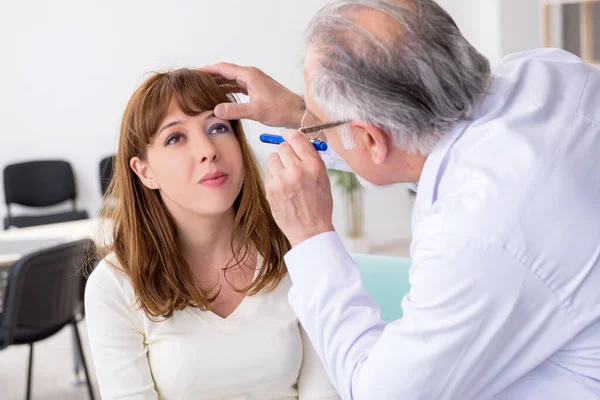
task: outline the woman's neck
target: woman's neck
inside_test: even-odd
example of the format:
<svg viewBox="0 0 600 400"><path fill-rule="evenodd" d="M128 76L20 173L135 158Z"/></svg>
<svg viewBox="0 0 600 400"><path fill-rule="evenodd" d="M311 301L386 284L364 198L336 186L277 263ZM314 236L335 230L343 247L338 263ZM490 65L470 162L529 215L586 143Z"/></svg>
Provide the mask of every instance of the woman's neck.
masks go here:
<svg viewBox="0 0 600 400"><path fill-rule="evenodd" d="M231 243L235 214L235 210L231 209L223 214L207 216L198 215L192 216L187 215L183 218L174 217L177 230L179 246L182 254L191 267L198 265L208 266L217 266L224 267L223 262L227 263L232 257Z"/></svg>
<svg viewBox="0 0 600 400"><path fill-rule="evenodd" d="M232 208L223 214L210 216L194 215L176 215L172 212L178 235L178 242L182 255L188 264L199 286L204 289L214 288L215 283L220 282L221 286L225 280L237 288L245 287L252 282L256 266L256 252L252 247L242 262L243 268L227 275L227 280L224 276L224 268L232 263L233 255L231 243L234 228L235 210ZM237 246L237 241L234 237L233 247Z"/></svg>

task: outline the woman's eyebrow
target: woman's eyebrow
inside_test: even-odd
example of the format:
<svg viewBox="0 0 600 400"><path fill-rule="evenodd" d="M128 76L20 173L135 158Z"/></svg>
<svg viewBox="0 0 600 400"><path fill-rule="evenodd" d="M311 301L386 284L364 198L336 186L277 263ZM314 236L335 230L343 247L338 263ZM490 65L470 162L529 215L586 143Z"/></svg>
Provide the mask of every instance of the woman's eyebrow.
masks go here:
<svg viewBox="0 0 600 400"><path fill-rule="evenodd" d="M181 123L180 119L175 121L173 121L166 124L162 127L159 130L157 134L159 134L164 130L168 128Z"/></svg>

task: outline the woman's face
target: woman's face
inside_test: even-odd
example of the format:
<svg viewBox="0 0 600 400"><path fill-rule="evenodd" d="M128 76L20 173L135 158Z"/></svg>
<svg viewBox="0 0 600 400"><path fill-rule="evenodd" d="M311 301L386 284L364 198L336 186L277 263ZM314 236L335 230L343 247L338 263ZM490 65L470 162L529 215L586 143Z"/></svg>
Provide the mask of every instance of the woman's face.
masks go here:
<svg viewBox="0 0 600 400"><path fill-rule="evenodd" d="M158 190L165 204L173 216L194 214L210 216L224 213L230 209L241 190L244 172L242 154L238 141L229 121L219 119L214 116L212 111L203 112L195 116L186 115L172 102L165 118L160 124L147 149L145 161L135 157L131 159L130 166L148 188Z"/></svg>

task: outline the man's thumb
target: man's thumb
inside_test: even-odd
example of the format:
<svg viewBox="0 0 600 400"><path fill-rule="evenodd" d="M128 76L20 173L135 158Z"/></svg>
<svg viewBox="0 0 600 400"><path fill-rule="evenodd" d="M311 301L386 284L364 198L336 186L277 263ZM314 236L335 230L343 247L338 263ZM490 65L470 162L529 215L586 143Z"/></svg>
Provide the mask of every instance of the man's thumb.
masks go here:
<svg viewBox="0 0 600 400"><path fill-rule="evenodd" d="M247 103L241 103L237 104L231 103L223 103L216 106L214 110L215 116L218 118L227 120L250 119L254 119L252 114L252 110L251 106Z"/></svg>

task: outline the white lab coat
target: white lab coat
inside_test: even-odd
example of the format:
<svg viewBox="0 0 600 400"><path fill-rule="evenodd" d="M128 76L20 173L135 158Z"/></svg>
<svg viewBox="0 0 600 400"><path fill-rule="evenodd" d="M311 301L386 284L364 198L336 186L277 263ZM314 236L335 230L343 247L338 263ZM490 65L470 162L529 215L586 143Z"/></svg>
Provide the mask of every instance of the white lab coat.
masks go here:
<svg viewBox="0 0 600 400"><path fill-rule="evenodd" d="M510 55L494 70L494 85L473 121L459 124L438 144L428 158L420 179L412 223L412 266L410 275L411 291L402 301L403 318L390 324L381 320L379 309L362 287L360 273L334 231L307 239L284 256L293 282L288 298L325 364L328 374L344 399L545 399L600 399L600 72L569 53L551 48Z"/></svg>

